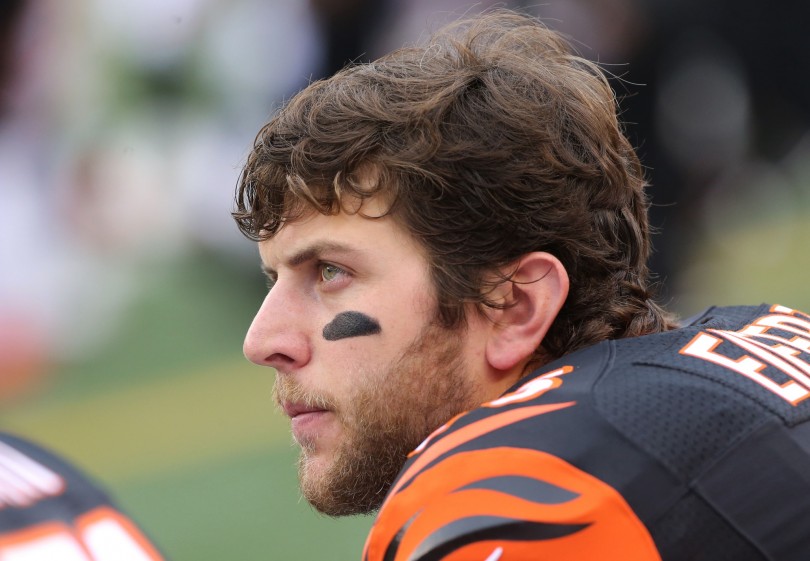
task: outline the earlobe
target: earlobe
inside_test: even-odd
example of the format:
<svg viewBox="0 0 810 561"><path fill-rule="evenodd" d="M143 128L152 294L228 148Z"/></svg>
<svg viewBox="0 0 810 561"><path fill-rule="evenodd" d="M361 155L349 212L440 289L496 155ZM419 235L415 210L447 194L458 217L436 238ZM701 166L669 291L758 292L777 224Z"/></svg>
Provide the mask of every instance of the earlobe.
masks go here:
<svg viewBox="0 0 810 561"><path fill-rule="evenodd" d="M510 372L516 369L522 370L542 341L567 298L569 286L568 275L562 263L553 255L543 252L534 252L521 257L513 269L514 275L500 287L505 307L492 313L495 324L486 345L486 358L491 367L497 370Z"/></svg>

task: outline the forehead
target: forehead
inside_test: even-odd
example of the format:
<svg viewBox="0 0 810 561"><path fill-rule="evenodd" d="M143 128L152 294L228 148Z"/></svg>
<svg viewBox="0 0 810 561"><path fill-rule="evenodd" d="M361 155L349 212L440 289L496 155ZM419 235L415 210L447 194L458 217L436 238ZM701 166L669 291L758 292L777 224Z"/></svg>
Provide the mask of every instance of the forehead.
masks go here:
<svg viewBox="0 0 810 561"><path fill-rule="evenodd" d="M342 211L328 216L314 211L306 213L299 218L284 224L273 237L259 243L259 250L264 264L273 268L293 260L302 260L301 256L318 257L323 253L353 255L358 258L365 257L386 261L411 257L426 262L426 255L421 245L399 222L389 215L385 215L385 206L372 198L363 202L358 211Z"/></svg>

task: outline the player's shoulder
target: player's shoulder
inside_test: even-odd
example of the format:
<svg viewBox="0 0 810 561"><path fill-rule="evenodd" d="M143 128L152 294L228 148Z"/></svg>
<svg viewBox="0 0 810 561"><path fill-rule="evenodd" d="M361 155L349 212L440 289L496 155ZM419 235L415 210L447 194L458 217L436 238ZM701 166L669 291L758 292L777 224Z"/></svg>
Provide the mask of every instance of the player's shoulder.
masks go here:
<svg viewBox="0 0 810 561"><path fill-rule="evenodd" d="M453 419L435 431L411 455L389 493L366 543L365 561L381 561L385 559L477 559L494 561L501 559L612 559L659 560L653 541L640 519L616 489L586 469L599 455L596 451L616 435L609 426L601 421L589 405L589 390L595 377L609 364L610 349L597 345L565 364L552 365L531 375L501 397ZM617 439L614 454L621 454L626 445ZM624 460L633 464L631 450ZM603 556L613 550L615 557Z"/></svg>
<svg viewBox="0 0 810 561"><path fill-rule="evenodd" d="M598 345L530 374L499 398L454 418L438 429L413 451L388 495L367 542L364 560L402 559L564 559L603 558L604 551L611 550L638 561L659 559L646 528L616 489L589 471L589 466L606 463L596 451L616 439L614 453L620 455L627 446L590 406L593 382L610 364L611 346ZM624 459L632 464L632 449Z"/></svg>
<svg viewBox="0 0 810 561"><path fill-rule="evenodd" d="M684 507L683 498L699 492L723 502L727 489L707 466L727 468L751 463L720 461L734 448L758 455L740 444L756 447L777 445L795 463L808 462L806 455L796 460L799 431L789 431L808 417L803 396L810 391L810 317L786 306L763 306L711 308L676 330L632 339L604 342L571 354L530 374L499 398L448 421L413 452L387 498L367 544L365 560L387 559L404 549L416 559L429 552L465 552L459 558L497 559L507 550L514 559L535 559L540 552L552 558L612 558L605 554L613 542L599 532L604 531L636 547L631 559L656 559L656 542L666 551L682 554L683 543L669 541L668 525L653 524ZM690 507L689 515L697 528L715 515L707 507ZM775 478L791 466L769 463ZM706 483L698 492L691 485L698 480ZM740 545L729 537L728 548ZM625 545L615 550L627 554Z"/></svg>
<svg viewBox="0 0 810 561"><path fill-rule="evenodd" d="M765 558L805 559L810 543L810 482L802 476L810 467L810 372L810 315L780 304L744 307L710 308L673 332L614 342L615 354L612 366L594 387L594 405L598 412L626 438L679 480L693 504L711 505L712 514L704 507L702 517L720 517ZM664 548L673 540L668 521L684 502L674 504L652 531ZM741 483L757 480L757 493L741 492Z"/></svg>

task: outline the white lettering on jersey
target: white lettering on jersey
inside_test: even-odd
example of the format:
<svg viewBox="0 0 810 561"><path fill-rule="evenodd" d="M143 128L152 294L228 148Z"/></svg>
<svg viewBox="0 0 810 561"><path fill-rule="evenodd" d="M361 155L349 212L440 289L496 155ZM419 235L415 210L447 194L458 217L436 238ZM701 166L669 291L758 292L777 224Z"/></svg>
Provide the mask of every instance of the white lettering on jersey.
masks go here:
<svg viewBox="0 0 810 561"><path fill-rule="evenodd" d="M758 318L751 324L736 332L724 330L710 329L700 333L681 350L681 354L706 360L743 375L793 405L797 404L810 396L810 316L783 306L774 306L771 310L772 314ZM729 343L747 353L734 359L730 355L730 349L723 343ZM783 376L779 380L774 377L777 372Z"/></svg>

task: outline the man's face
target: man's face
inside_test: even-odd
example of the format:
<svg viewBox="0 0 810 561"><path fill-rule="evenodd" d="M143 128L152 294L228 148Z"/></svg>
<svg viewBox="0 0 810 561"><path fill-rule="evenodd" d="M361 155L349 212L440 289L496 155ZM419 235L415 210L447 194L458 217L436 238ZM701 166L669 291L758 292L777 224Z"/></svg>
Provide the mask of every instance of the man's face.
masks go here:
<svg viewBox="0 0 810 561"><path fill-rule="evenodd" d="M368 512L378 507L409 452L431 432L454 415L484 401L470 365L480 353L468 329L446 330L435 321L436 300L423 250L389 217L370 219L358 214L327 216L314 213L282 227L272 239L259 243L262 261L273 284L246 337L244 351L251 362L276 368L275 394L280 407L291 419L293 436L301 448L299 475L303 495L320 511L333 516ZM363 205L364 214L373 216L378 209L373 199Z"/></svg>

